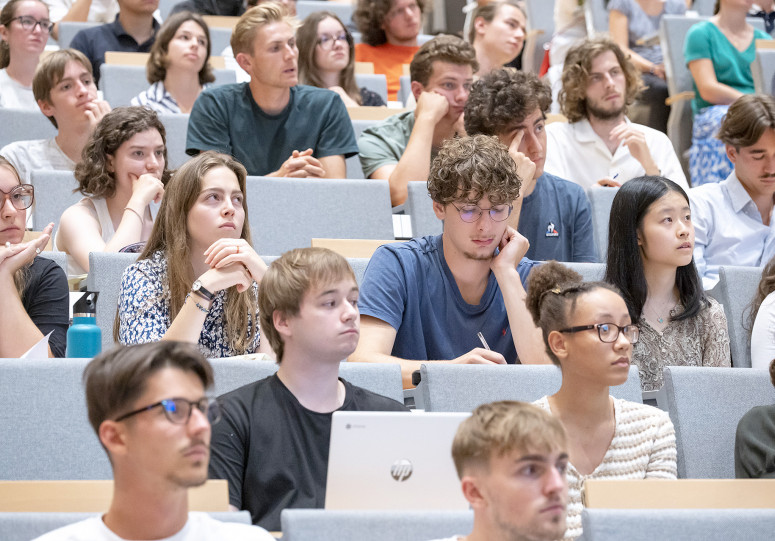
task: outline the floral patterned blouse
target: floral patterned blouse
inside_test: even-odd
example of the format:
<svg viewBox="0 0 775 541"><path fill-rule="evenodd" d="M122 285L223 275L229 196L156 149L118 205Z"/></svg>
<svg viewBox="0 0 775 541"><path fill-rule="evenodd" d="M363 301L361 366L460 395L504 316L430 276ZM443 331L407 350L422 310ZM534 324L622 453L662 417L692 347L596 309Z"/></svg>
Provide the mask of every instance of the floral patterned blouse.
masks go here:
<svg viewBox="0 0 775 541"><path fill-rule="evenodd" d="M119 343L127 345L159 341L171 325L170 312L170 295L167 276L167 262L162 251L156 251L147 259L139 260L124 271L120 289L118 306L119 314ZM245 351L238 351L229 343L223 321L226 290L217 292L205 320L198 344L201 352L208 358L218 358L258 352L260 338L260 333L257 328L250 347ZM257 297L257 287L255 283L251 293ZM258 318L258 312L251 317Z"/></svg>
<svg viewBox="0 0 775 541"><path fill-rule="evenodd" d="M710 304L699 312L697 316L680 321L671 321L661 333L653 329L643 316L639 321L640 337L633 350L633 361L639 368L642 390L647 391L659 390L663 384L663 367L668 366L730 366L730 348L726 317L722 307L714 298L709 298Z"/></svg>

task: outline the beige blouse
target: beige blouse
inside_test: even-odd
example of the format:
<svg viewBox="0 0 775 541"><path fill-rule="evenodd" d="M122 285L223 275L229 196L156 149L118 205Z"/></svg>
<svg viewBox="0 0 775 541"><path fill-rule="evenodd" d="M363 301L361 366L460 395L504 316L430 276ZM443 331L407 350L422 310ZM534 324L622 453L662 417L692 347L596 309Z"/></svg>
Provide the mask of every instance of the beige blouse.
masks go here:
<svg viewBox="0 0 775 541"><path fill-rule="evenodd" d="M640 340L634 345L632 363L638 365L642 389L646 391L659 390L663 384L663 367L668 366L730 366L730 348L726 317L722 307L714 298L709 298L710 304L695 317L680 321L671 321L662 332L655 331L642 316L639 324L640 330Z"/></svg>

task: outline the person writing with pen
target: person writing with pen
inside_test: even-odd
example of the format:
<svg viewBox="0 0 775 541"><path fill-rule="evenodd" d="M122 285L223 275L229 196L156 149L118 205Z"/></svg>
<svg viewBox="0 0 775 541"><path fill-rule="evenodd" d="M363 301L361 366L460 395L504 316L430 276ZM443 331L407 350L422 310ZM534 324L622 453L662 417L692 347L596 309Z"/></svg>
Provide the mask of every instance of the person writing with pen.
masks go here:
<svg viewBox="0 0 775 541"><path fill-rule="evenodd" d="M411 375L425 361L442 361L463 364L547 363L548 359L542 345L540 332L533 323L525 305L525 282L535 262L524 258L530 243L508 223L514 200L518 198L522 181L533 176L536 166L512 144L509 148L493 137L478 135L446 140L431 166L428 187L435 215L445 223L442 235L424 237L380 247L372 257L360 287L361 339L349 361L400 363L406 388L411 384ZM480 332L493 350L482 348L476 332Z"/></svg>

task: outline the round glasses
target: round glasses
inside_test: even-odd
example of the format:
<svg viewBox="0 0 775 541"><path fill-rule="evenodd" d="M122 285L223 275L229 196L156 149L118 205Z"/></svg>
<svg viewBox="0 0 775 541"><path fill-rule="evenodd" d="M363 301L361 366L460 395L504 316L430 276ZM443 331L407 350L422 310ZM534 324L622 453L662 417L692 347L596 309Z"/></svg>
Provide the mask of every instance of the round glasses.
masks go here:
<svg viewBox="0 0 775 541"><path fill-rule="evenodd" d="M217 423L221 417L220 407L216 399L211 397L205 397L196 401L190 401L184 398L176 398L166 399L142 408L129 412L118 417L115 421L119 422L133 416L161 406L166 417L171 423L183 425L187 424L195 407L202 413L207 416L211 424Z"/></svg>
<svg viewBox="0 0 775 541"><path fill-rule="evenodd" d="M18 210L24 210L32 206L34 199L34 187L30 184L22 184L18 185L8 192L1 190L0 191L2 195L2 205L0 205L1 210L5 205L6 200L10 200L12 205Z"/></svg>
<svg viewBox="0 0 775 541"><path fill-rule="evenodd" d="M37 20L33 17L29 16L17 16L19 17L12 18L11 21L18 20L21 26L25 30L30 31L34 31L35 26L39 25L42 32L46 33L50 33L54 27L54 23L51 21L46 19L42 20Z"/></svg>
<svg viewBox="0 0 775 541"><path fill-rule="evenodd" d="M352 38L346 32L342 32L336 35L322 34L317 40L317 44L321 46L321 48L325 49L329 49L333 48L337 41L341 41L349 45Z"/></svg>
<svg viewBox="0 0 775 541"><path fill-rule="evenodd" d="M512 210L512 206L507 204L493 206L488 209L484 209L476 205L468 204L458 208L453 202L451 205L459 212L461 219L465 222L472 223L477 221L482 215L484 211L487 211L491 219L496 222L500 222L505 220L509 217Z"/></svg>
<svg viewBox="0 0 775 541"><path fill-rule="evenodd" d="M575 333L593 329L597 329L598 335L601 342L608 343L614 343L618 338L620 333L624 334L625 338L632 344L637 343L639 338L639 327L633 324L622 326L617 325L613 323L601 323L589 325L577 326L558 331L562 333Z"/></svg>

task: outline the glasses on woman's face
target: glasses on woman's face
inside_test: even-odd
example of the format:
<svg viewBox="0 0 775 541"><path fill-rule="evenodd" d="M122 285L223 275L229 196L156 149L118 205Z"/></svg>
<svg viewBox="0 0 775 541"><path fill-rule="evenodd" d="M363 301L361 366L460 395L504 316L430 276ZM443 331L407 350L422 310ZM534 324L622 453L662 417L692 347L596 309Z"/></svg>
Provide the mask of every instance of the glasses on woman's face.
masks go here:
<svg viewBox="0 0 775 541"><path fill-rule="evenodd" d="M6 200L10 200L13 207L14 207L18 210L24 210L28 208L33 204L34 198L34 187L30 184L21 184L16 186L8 192L1 190L0 191L2 195L2 203L0 206L0 210L5 206Z"/></svg>
<svg viewBox="0 0 775 541"><path fill-rule="evenodd" d="M560 330L558 331L562 333L575 333L595 329L597 329L598 335L601 342L608 343L616 342L621 332L631 344L637 343L639 338L639 326L632 324L622 326L612 323L600 323L588 325L578 326Z"/></svg>
<svg viewBox="0 0 775 541"><path fill-rule="evenodd" d="M336 42L341 41L349 45L350 40L350 36L345 32L340 33L335 35L324 34L318 37L317 43L321 48L325 49L329 49L333 48Z"/></svg>
<svg viewBox="0 0 775 541"><path fill-rule="evenodd" d="M48 19L38 20L31 16L19 16L10 20L13 21L18 21L22 28L27 31L33 31L38 24L40 27L42 32L46 33L50 33L54 27L54 23Z"/></svg>

